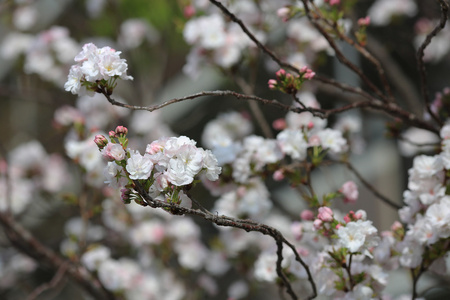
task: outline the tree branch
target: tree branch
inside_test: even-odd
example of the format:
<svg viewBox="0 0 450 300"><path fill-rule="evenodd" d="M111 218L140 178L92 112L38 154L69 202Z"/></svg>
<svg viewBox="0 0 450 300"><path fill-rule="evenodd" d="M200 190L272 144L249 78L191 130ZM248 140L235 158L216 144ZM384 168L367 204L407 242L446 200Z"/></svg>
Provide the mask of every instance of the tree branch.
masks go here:
<svg viewBox="0 0 450 300"><path fill-rule="evenodd" d="M44 245L39 241L28 231L15 221L10 215L0 212L0 223L4 229L7 236L11 243L19 250L36 260L40 265L49 267L55 270L59 270L63 265L67 265L65 273L75 281L95 299L103 300L106 299L112 300L116 299L115 296L104 288L100 281L94 278L84 267L76 265L62 258L52 250Z"/></svg>
<svg viewBox="0 0 450 300"><path fill-rule="evenodd" d="M271 236L277 242L277 274L282 281L288 293L292 299L298 299L292 288L289 281L283 272L281 267L282 255L282 243L286 244L294 253L296 259L305 269L308 276L308 280L312 288L313 294L306 299L314 299L317 295L317 291L316 286L309 268L299 255L294 245L285 239L281 232L274 228L267 225L258 223L251 220L236 219L223 215L220 216L212 213L206 210L202 211L197 209L186 208L172 203L168 203L157 200L151 198L140 183L134 180L135 190L140 194L145 201L144 206L149 206L153 208L161 208L175 215L193 215L198 216L219 226L239 228L248 232L253 231L259 232L265 235Z"/></svg>
<svg viewBox="0 0 450 300"><path fill-rule="evenodd" d="M441 9L441 16L439 24L428 34L423 42L419 48L417 52L417 61L420 77L420 81L422 96L425 102L426 107L428 112L431 116L439 125L443 124L439 118L431 109L431 101L428 94L427 87L427 80L425 64L423 60L424 54L425 49L431 42L434 37L445 27L447 20L449 7L448 3L444 0L436 0L439 2Z"/></svg>

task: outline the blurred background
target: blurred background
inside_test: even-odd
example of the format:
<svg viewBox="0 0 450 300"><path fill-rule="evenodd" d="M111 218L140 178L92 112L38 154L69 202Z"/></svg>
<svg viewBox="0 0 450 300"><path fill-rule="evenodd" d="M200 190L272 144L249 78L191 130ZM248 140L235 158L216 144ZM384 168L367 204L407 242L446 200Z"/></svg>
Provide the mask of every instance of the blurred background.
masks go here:
<svg viewBox="0 0 450 300"><path fill-rule="evenodd" d="M252 81L250 92L267 99L276 98L288 103L289 99L280 93L268 90L267 79L273 78L267 57L259 52L250 62L251 66L240 65L227 69L205 64L197 76L183 72L191 46L182 38L189 0L88 0L84 1L56 0L0 0L0 128L4 128L0 141L1 156L4 160L13 149L31 141L39 141L47 153L58 153L69 161L64 149L67 130L55 121L55 111L65 106L75 106L78 98L63 89L73 58L85 43L91 42L99 46L110 46L120 51L128 63L128 74L134 77L134 81L120 82L113 97L131 105L147 106L206 90L234 90L247 93L240 80ZM385 26L369 26L368 31L368 46L385 66L400 105L420 116L424 113L415 58L416 49L413 41L417 33L417 24L420 18L435 19L439 17L439 7L432 1L416 1L417 11L413 15L394 14ZM400 205L407 182L407 170L411 165L411 156L400 154L398 140L393 138L388 126L404 133L408 126L381 113L370 111L353 111L342 118L358 117L362 122L359 149L351 159L362 176L388 198ZM147 120L152 128L148 143L162 135L169 133L188 136L201 144L202 131L206 123L218 116L221 112L236 111L247 114L253 121L259 113L263 114L268 124L284 116L285 112L269 107L225 97L203 97L168 106L155 113L146 112L140 120ZM52 248L59 250L65 221L79 213L78 207L70 202L81 182L77 177L80 173L75 166L69 166L71 182L64 184L67 188L58 193L37 195L28 205L34 208L20 215L19 220ZM376 198L370 191L361 186L359 202L355 204L337 205L342 211L365 209L369 218L380 231L387 230L398 217L396 211ZM438 52L427 64L429 89L431 99L449 82L448 70L450 61L448 51L450 39L443 39ZM38 268L25 279L18 280L16 290L7 279L9 270L4 267L0 272L0 299L25 299L17 289L28 289L52 278L52 272ZM361 86L360 79L331 56L320 55L314 63L316 72L355 86ZM314 184L319 194L339 188L344 179L358 179L344 167L331 167L316 171ZM288 186L273 182L268 182L276 210L300 212L306 205L300 201L293 201L301 196ZM131 113L116 108L108 119L101 124L102 113L109 104L99 97L106 105L86 106L95 121L96 113L103 130L112 130L118 125L132 126ZM312 83L309 89L314 91L323 108L330 108L348 101L352 96L335 89ZM345 54L371 78L376 78L375 70L352 49L342 44ZM400 274L391 281L389 288L394 295L406 291L408 274ZM365 15L377 1L359 1L352 12L354 20ZM80 299L80 291L69 283L55 299ZM268 37L268 45L277 50L277 41L285 37L283 24ZM437 137L425 133L413 136L416 142L433 143ZM421 281L423 291L437 283L431 276ZM4 248L3 261L8 257L8 241L2 236L0 243ZM251 299L271 299L261 285L261 292ZM263 129L254 122L255 134L264 135ZM201 189L195 196L200 199L210 197ZM202 297L197 299L226 299L219 295L214 298ZM332 117L329 124L337 123L338 117ZM92 192L90 198L100 197Z"/></svg>

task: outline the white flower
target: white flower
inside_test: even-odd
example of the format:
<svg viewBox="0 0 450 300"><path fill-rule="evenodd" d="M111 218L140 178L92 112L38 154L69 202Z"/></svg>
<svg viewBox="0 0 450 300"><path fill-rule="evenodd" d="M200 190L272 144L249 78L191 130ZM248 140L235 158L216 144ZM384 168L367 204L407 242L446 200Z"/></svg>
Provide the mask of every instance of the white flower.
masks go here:
<svg viewBox="0 0 450 300"><path fill-rule="evenodd" d="M277 254L270 252L262 252L256 261L254 267L254 274L256 279L261 281L274 282L278 276L276 272Z"/></svg>
<svg viewBox="0 0 450 300"><path fill-rule="evenodd" d="M322 130L317 133L318 138L319 136L321 146L325 149L329 149L332 153L336 154L341 153L347 150L347 144L346 140L342 137L342 132L328 128L327 128L323 130Z"/></svg>
<svg viewBox="0 0 450 300"><path fill-rule="evenodd" d="M149 178L153 168L153 164L149 154L145 154L143 157L138 151L130 151L130 157L127 161L126 169L130 175L130 179L136 180L139 179L145 179Z"/></svg>
<svg viewBox="0 0 450 300"><path fill-rule="evenodd" d="M416 156L413 161L413 165L412 172L413 172L418 175L419 178L427 178L431 177L444 169L442 168L444 168L441 157L439 155L433 156L419 155L421 156Z"/></svg>
<svg viewBox="0 0 450 300"><path fill-rule="evenodd" d="M282 151L290 156L294 159L299 160L303 160L306 158L307 150L308 145L305 139L302 131L290 129L287 129L280 132L276 137Z"/></svg>
<svg viewBox="0 0 450 300"><path fill-rule="evenodd" d="M67 82L65 83L64 87L66 91L70 91L73 94L77 94L80 92L81 86L81 82L83 78L84 75L82 70L81 70L80 66L76 65L73 65L70 69Z"/></svg>
<svg viewBox="0 0 450 300"><path fill-rule="evenodd" d="M190 145L183 145L178 149L177 153L173 153L174 157L170 159L167 172L167 177L169 181L175 185L179 186L186 185L192 183L194 176L202 169L203 163L203 157L202 153L199 149L194 146Z"/></svg>
<svg viewBox="0 0 450 300"><path fill-rule="evenodd" d="M96 270L103 261L105 261L110 258L111 250L108 248L104 246L100 245L94 248L89 250L83 254L80 260L83 265L89 270L92 271Z"/></svg>
<svg viewBox="0 0 450 300"><path fill-rule="evenodd" d="M373 226L371 221L365 221L359 220L355 222L349 222L344 226L338 227L337 234L339 238L338 243L339 245L348 249L351 253L360 252L370 257L371 256L367 249L377 245L379 239L376 235L377 229Z"/></svg>
<svg viewBox="0 0 450 300"><path fill-rule="evenodd" d="M137 286L138 281L137 279L141 276L141 272L138 265L130 259L123 258L119 260L106 260L99 265L98 272L98 276L100 280L103 284L106 289L113 291L127 290Z"/></svg>
<svg viewBox="0 0 450 300"><path fill-rule="evenodd" d="M205 169L205 175L207 179L211 181L215 181L218 180L222 168L218 166L218 162L216 158L213 153L209 150L205 150L202 152L203 156L202 161L203 159L203 164L202 168Z"/></svg>

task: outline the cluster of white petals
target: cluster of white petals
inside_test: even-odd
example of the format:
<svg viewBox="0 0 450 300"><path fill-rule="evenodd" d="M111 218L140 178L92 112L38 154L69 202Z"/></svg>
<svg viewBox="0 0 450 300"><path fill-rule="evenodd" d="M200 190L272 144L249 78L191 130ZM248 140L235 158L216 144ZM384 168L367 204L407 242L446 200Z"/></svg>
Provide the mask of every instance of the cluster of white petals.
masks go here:
<svg viewBox="0 0 450 300"><path fill-rule="evenodd" d="M338 241L338 245L347 248L351 253L360 252L370 257L373 257L368 250L372 247L378 245L379 239L377 235L377 229L373 226L371 221L356 220L358 221L348 223L344 226L339 227L339 228L336 232L339 238Z"/></svg>
<svg viewBox="0 0 450 300"><path fill-rule="evenodd" d="M72 65L69 72L68 79L64 86L65 90L69 91L73 94L79 94L81 90L83 82L89 82L94 83L103 80L107 81L112 78L120 78L124 80L132 80L133 78L127 74L128 66L125 59L120 58L121 51L117 51L109 47L98 48L97 46L91 43L89 43L84 45L81 52L75 56L76 65Z"/></svg>

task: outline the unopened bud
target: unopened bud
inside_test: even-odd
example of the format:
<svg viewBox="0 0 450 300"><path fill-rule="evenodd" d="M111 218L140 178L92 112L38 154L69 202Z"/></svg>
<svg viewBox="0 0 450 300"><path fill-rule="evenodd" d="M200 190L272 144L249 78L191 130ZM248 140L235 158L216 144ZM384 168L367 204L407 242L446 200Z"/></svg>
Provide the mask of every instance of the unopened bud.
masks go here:
<svg viewBox="0 0 450 300"><path fill-rule="evenodd" d="M100 150L104 148L108 143L108 140L102 135L96 135L94 139L94 141L99 148Z"/></svg>
<svg viewBox="0 0 450 300"><path fill-rule="evenodd" d="M123 136L127 135L128 131L128 129L126 127L122 126L117 126L115 130L116 135L119 136Z"/></svg>

